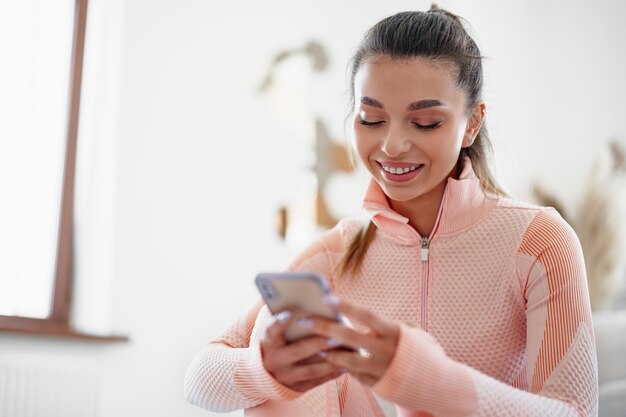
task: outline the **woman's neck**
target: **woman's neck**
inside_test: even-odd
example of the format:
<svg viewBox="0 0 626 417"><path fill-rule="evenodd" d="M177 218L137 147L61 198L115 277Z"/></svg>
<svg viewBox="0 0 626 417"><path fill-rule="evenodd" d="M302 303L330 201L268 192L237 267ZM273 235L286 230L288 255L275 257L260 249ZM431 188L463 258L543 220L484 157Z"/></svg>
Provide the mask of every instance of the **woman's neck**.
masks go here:
<svg viewBox="0 0 626 417"><path fill-rule="evenodd" d="M444 180L437 186L426 194L409 201L401 201L389 200L390 205L394 211L409 219L409 224L423 237L429 237L435 225L441 204L447 180Z"/></svg>
<svg viewBox="0 0 626 417"><path fill-rule="evenodd" d="M458 162L449 175L445 178L435 187L426 193L408 201L397 201L387 198L392 209L403 216L409 218L409 224L423 237L430 237L437 220L448 178L458 178L460 174L460 168Z"/></svg>

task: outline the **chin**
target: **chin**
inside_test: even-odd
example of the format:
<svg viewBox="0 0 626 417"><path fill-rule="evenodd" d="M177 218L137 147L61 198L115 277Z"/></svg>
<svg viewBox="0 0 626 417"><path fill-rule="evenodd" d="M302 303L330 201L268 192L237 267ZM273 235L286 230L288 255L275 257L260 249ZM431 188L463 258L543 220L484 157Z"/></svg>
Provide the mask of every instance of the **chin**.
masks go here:
<svg viewBox="0 0 626 417"><path fill-rule="evenodd" d="M391 186L386 183L381 184L379 181L379 184L388 198L395 201L403 202L412 200L419 197L424 193L417 190L415 190L414 187L401 187Z"/></svg>

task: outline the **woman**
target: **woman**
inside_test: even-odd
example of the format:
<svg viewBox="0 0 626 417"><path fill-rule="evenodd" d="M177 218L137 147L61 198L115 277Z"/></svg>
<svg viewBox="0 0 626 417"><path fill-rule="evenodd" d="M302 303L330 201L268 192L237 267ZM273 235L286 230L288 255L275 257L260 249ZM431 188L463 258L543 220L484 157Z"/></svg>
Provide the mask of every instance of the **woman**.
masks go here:
<svg viewBox="0 0 626 417"><path fill-rule="evenodd" d="M486 159L490 148L485 126L485 104L481 101L482 69L480 52L457 16L434 6L427 12L403 12L380 21L367 32L353 59L351 83L354 150L372 176L362 207L371 215L366 226L359 219L344 219L290 264L290 271L314 271L326 277L337 296L326 301L355 322L355 330L315 317L299 320L299 325L312 329L318 336L286 345L281 334L294 319L288 310L273 318L261 301L252 307L222 335L196 356L187 373L185 391L190 402L219 412L245 408L247 415L298 416L383 416L371 391L396 404L399 416L586 416L597 415L597 373L591 315L582 253L575 233L553 209L533 206L507 198L491 176ZM341 344L354 348L355 352L334 349Z"/></svg>

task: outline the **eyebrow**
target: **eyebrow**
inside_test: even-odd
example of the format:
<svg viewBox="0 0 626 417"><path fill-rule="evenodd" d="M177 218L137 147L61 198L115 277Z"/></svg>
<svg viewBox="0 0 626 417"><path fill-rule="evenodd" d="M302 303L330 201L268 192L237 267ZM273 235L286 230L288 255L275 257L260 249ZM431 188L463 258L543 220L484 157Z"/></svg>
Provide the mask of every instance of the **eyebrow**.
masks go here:
<svg viewBox="0 0 626 417"><path fill-rule="evenodd" d="M434 99L426 99L415 102L409 104L406 109L408 111L414 111L432 107L445 106L444 102ZM376 100L367 96L363 96L360 101L362 105L363 104L367 105L381 109L385 109L384 108L383 104Z"/></svg>

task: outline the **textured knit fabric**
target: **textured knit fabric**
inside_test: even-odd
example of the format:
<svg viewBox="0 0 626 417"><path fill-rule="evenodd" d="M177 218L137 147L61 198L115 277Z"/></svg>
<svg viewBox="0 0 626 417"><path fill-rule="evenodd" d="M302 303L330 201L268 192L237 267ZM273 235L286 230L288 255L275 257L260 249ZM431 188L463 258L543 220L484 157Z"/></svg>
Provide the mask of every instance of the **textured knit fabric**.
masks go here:
<svg viewBox="0 0 626 417"><path fill-rule="evenodd" d="M408 219L393 211L379 185L372 179L363 206L378 227L358 275L338 278L336 267L356 233L364 226L361 219L343 219L296 259L287 270L317 272L327 278L335 294L400 324L400 337L395 355L386 373L371 390L347 374L301 394L277 382L262 366L259 343L271 314L260 300L195 357L185 377L185 395L190 402L213 411L228 411L245 408L248 416L347 416L352 417L383 416L371 391L396 404L398 416L510 416L597 416L597 364L583 257L576 234L553 209L533 206L513 200L484 195L467 159L460 179L448 179L434 233L422 238L408 223Z"/></svg>

